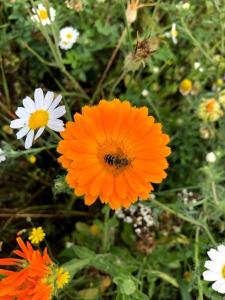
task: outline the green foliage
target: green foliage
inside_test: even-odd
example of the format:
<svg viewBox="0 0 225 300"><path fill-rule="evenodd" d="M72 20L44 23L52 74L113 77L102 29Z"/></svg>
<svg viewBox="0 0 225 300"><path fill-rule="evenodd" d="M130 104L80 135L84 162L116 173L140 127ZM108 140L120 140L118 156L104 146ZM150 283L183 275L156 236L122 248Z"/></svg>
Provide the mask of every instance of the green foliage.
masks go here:
<svg viewBox="0 0 225 300"><path fill-rule="evenodd" d="M214 122L204 122L199 117L199 105L203 99L214 98L218 100L225 88L224 77L225 72L224 1L191 0L189 9L182 9L183 1L154 1L154 5L139 7L136 20L129 25L125 19L125 9L130 1L118 0L72 0L73 9L69 9L63 1L43 1L56 9L56 20L50 25L45 27L31 21L32 7L41 1L0 0L0 146L6 157L0 168L0 232L3 243L1 256L8 257L15 244L15 237L20 230L24 229L23 238L27 239L30 228L34 226L44 226L50 252L70 275L70 284L59 294L58 299L69 300L75 299L86 300L192 300L225 299L210 288L210 283L203 281L202 274L209 249L224 242L225 219L224 188L225 176L225 115ZM63 95L63 100L67 110L65 121L71 121L75 112L80 112L83 105L97 104L100 98L112 99L117 97L123 100L127 99L134 105L147 107L156 120L163 124L164 131L170 135L172 154L169 158L168 178L161 184L155 187L154 199L144 204L152 209L154 224L145 236L136 234L133 224L124 222L105 206L96 203L89 207L85 206L82 197L77 197L66 183L65 172L59 165L57 161L55 136L47 133L37 140L32 149L25 150L21 140L16 140L15 133L5 128L15 116L14 112L24 98L33 95L33 90L38 87ZM131 53L135 53L137 42L154 36L160 39L159 49L137 63L131 62L128 69L124 67ZM58 48L59 30L66 26L74 26L81 34L73 47L66 51ZM192 91L185 96L179 91L180 83L185 78L191 79L193 86ZM177 44L172 43L171 32L172 23L176 23ZM206 162L207 152L214 152L217 158L215 163ZM31 155L38 159L33 164L30 159ZM153 3L142 0L139 5ZM225 109L221 103L223 114Z"/></svg>

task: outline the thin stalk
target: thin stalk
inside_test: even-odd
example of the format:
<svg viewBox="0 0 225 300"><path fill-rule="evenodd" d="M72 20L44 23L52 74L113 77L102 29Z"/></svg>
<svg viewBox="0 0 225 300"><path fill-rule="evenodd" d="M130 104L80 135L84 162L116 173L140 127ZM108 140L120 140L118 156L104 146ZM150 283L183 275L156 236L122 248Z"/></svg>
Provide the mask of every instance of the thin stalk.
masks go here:
<svg viewBox="0 0 225 300"><path fill-rule="evenodd" d="M7 102L7 106L10 107L10 99L8 86L7 81L4 70L3 65L3 60L1 55L0 58L0 66L1 70L2 78L3 87Z"/></svg>
<svg viewBox="0 0 225 300"><path fill-rule="evenodd" d="M110 212L110 208L109 206L105 206L104 224L103 237L102 245L102 249L103 253L107 252L109 249L109 222Z"/></svg>
<svg viewBox="0 0 225 300"><path fill-rule="evenodd" d="M196 228L195 241L195 269L198 270L200 265L199 262L199 236L200 228L198 227ZM198 290L198 300L203 300L203 291L201 279L199 275L198 276L197 280Z"/></svg>

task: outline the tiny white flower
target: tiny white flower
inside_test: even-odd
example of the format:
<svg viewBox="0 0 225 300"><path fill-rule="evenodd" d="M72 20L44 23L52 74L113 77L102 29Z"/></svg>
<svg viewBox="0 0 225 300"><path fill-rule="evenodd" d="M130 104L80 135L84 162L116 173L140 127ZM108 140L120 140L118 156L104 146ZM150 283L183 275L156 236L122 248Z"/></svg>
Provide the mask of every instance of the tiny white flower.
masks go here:
<svg viewBox="0 0 225 300"><path fill-rule="evenodd" d="M34 140L41 136L44 131L45 127L47 127L54 131L59 132L64 130L64 125L63 121L58 118L62 117L66 113L65 106L58 106L63 96L59 95L54 99L54 92L48 91L44 97L43 89L39 88L34 90L34 102L30 97L26 97L23 101L23 107L18 107L15 113L19 118L15 120L11 121L10 127L13 128L20 129L17 133L17 139L21 139L23 137L27 135L25 142L25 148L27 149L31 147ZM36 129L37 131L35 135Z"/></svg>
<svg viewBox="0 0 225 300"><path fill-rule="evenodd" d="M149 94L148 90L146 89L144 89L144 91L143 89L141 93L143 97L147 97Z"/></svg>
<svg viewBox="0 0 225 300"><path fill-rule="evenodd" d="M3 150L0 148L0 163L6 160L6 157Z"/></svg>
<svg viewBox="0 0 225 300"><path fill-rule="evenodd" d="M176 6L178 9L189 10L190 6L190 3L189 2L185 2L185 3L181 1L182 2L179 2Z"/></svg>
<svg viewBox="0 0 225 300"><path fill-rule="evenodd" d="M212 288L219 293L224 294L225 294L225 246L223 245L218 245L217 250L215 249L210 249L207 253L210 259L211 260L209 260L205 262L205 266L208 270L203 273L203 277L205 281L214 281L213 285L212 283Z"/></svg>
<svg viewBox="0 0 225 300"><path fill-rule="evenodd" d="M56 12L54 8L53 7L49 7L49 9L42 4L38 4L37 8L32 8L32 12L35 14L31 17L31 20L42 24L43 26L51 24L55 19Z"/></svg>
<svg viewBox="0 0 225 300"><path fill-rule="evenodd" d="M207 153L206 157L206 161L210 163L214 163L215 162L217 158L215 153L214 152L211 152Z"/></svg>
<svg viewBox="0 0 225 300"><path fill-rule="evenodd" d="M200 71L201 72L205 71L204 70L202 66L201 68L201 63L200 62L196 62L195 61L194 66L195 69Z"/></svg>
<svg viewBox="0 0 225 300"><path fill-rule="evenodd" d="M78 37L79 37L79 33L75 28L71 27L65 27L60 30L60 39L64 41L66 41L71 43L75 43Z"/></svg>
<svg viewBox="0 0 225 300"><path fill-rule="evenodd" d="M172 40L174 44L177 44L178 40L177 42L178 31L176 29L176 23L172 23L172 27L170 33Z"/></svg>
<svg viewBox="0 0 225 300"><path fill-rule="evenodd" d="M158 74L159 72L159 67L153 67L152 71L154 72L152 73Z"/></svg>
<svg viewBox="0 0 225 300"><path fill-rule="evenodd" d="M60 40L59 43L59 47L64 50L68 50L72 48L73 45L74 44L66 41Z"/></svg>

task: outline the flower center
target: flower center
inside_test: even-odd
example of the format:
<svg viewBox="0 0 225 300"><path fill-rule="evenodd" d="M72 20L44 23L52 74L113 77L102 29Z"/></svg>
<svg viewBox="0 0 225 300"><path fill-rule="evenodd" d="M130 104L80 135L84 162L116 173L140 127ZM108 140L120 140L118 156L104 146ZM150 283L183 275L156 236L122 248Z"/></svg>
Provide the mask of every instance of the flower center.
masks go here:
<svg viewBox="0 0 225 300"><path fill-rule="evenodd" d="M122 150L125 148L121 145L117 145L113 143L106 143L99 148L99 151L98 156L101 162L107 170L111 172L115 175L119 174L120 173L131 165L132 160L127 156L126 151Z"/></svg>
<svg viewBox="0 0 225 300"><path fill-rule="evenodd" d="M48 18L48 14L46 10L44 9L38 11L38 15L41 20L46 20Z"/></svg>
<svg viewBox="0 0 225 300"><path fill-rule="evenodd" d="M71 34L73 33L67 33L66 36L68 39L71 39L73 35Z"/></svg>
<svg viewBox="0 0 225 300"><path fill-rule="evenodd" d="M225 280L225 266L224 264L222 271L222 275Z"/></svg>
<svg viewBox="0 0 225 300"><path fill-rule="evenodd" d="M38 110L32 114L31 115L29 119L29 123L28 124L29 128L34 130L45 126L47 125L49 118L49 113L47 111L43 110Z"/></svg>
<svg viewBox="0 0 225 300"><path fill-rule="evenodd" d="M209 113L213 111L216 100L212 99L214 100L209 101L206 106L207 112L209 112Z"/></svg>

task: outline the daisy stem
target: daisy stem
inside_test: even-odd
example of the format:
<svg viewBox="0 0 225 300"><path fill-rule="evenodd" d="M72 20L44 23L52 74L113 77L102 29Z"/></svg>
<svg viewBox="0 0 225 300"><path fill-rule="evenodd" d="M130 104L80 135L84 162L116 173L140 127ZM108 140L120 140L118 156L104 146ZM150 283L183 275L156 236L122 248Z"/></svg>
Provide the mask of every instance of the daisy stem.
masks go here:
<svg viewBox="0 0 225 300"><path fill-rule="evenodd" d="M52 130L47 128L46 128L49 133L57 140L57 142L62 140L62 138Z"/></svg>
<svg viewBox="0 0 225 300"><path fill-rule="evenodd" d="M3 62L1 54L0 57L0 64L2 76L2 80L3 86L4 91L7 102L7 106L10 107L10 99L8 86L4 70L3 66Z"/></svg>
<svg viewBox="0 0 225 300"><path fill-rule="evenodd" d="M110 208L107 204L104 208L104 226L103 235L102 248L102 252L104 253L108 251L109 249L109 222L110 212Z"/></svg>
<svg viewBox="0 0 225 300"><path fill-rule="evenodd" d="M199 237L200 227L198 227L196 228L195 241L195 269L198 270L199 268ZM199 273L198 275L197 281L198 287L198 300L203 300L203 292L201 279Z"/></svg>

